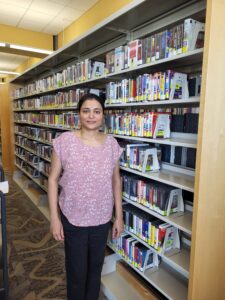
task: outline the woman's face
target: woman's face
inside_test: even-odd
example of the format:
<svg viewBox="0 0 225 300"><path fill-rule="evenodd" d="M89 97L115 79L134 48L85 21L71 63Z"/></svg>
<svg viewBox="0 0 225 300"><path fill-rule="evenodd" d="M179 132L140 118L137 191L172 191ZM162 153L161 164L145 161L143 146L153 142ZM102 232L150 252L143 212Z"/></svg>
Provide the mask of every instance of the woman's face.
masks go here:
<svg viewBox="0 0 225 300"><path fill-rule="evenodd" d="M80 112L80 121L82 128L84 128L90 130L97 130L101 127L103 120L103 110L101 104L97 101L93 99L89 99L91 100L86 100L81 107Z"/></svg>

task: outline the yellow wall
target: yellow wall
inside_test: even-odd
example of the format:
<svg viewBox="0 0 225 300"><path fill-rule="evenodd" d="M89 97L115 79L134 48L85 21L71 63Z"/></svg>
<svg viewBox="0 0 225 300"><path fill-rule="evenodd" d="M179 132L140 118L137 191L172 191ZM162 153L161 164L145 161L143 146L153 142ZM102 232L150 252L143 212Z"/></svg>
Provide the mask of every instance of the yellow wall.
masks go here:
<svg viewBox="0 0 225 300"><path fill-rule="evenodd" d="M75 38L77 37L108 17L126 5L134 1L130 0L100 0L79 18L75 21L62 32L58 35L58 46L59 48L65 45Z"/></svg>
<svg viewBox="0 0 225 300"><path fill-rule="evenodd" d="M14 44L31 47L35 48L39 48L49 50L53 50L53 36L49 34L34 32L34 31L22 29L6 25L4 25L0 24L0 42L12 43ZM33 65L41 60L40 58L30 57L29 58L29 59L19 66L15 71L21 73L28 69ZM6 82L12 78L16 76L6 76Z"/></svg>
<svg viewBox="0 0 225 300"><path fill-rule="evenodd" d="M38 58L30 57L28 59L17 68L13 71L17 72L22 73L26 71L27 69L31 68L34 64L38 63L41 59L42 58ZM6 75L5 78L5 82L7 83L12 79L16 77L18 75ZM0 93L1 95L1 91Z"/></svg>
<svg viewBox="0 0 225 300"><path fill-rule="evenodd" d="M41 58L36 58L30 57L30 58L19 66L16 70L16 72L22 73L26 70L28 69L33 65L39 62L40 60L41 62Z"/></svg>
<svg viewBox="0 0 225 300"><path fill-rule="evenodd" d="M49 34L35 32L30 30L27 30L15 27L0 24L0 40L1 42L12 43L25 46L50 50L53 50L53 36Z"/></svg>

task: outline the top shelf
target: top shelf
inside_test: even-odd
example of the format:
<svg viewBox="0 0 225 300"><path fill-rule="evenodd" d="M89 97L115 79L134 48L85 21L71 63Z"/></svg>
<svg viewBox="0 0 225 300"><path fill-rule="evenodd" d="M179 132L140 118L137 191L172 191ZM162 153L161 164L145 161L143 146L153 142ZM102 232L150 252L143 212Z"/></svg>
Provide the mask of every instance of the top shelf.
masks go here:
<svg viewBox="0 0 225 300"><path fill-rule="evenodd" d="M20 84L25 84L31 80L35 80L42 76L51 74L60 70L67 64L86 58L96 58L101 59L103 54L118 46L125 44L129 40L143 37L152 32L155 32L170 25L181 21L188 17L194 17L201 20L206 6L205 1L181 0L172 0L168 1L160 0L147 1L141 0L136 0L131 3L109 17L95 26L87 32L45 58L22 74L11 80L11 83Z"/></svg>
<svg viewBox="0 0 225 300"><path fill-rule="evenodd" d="M57 87L43 91L14 98L13 100L18 100L26 98L31 98L38 95L42 95L50 93L53 93L58 91L67 90L71 88L83 86L87 86L89 84L94 85L92 84L96 81L100 82L104 84L111 81L115 81L127 76L134 77L141 73L150 72L158 70L163 67L163 69L167 69L171 68L171 61L173 64L172 70L178 67L184 66L192 64L197 64L202 61L203 51L203 47L186 53L176 55L176 56L169 58L160 59L156 61L140 65L132 68L128 68L121 71L108 74L106 74L103 76L94 78L89 80L77 82L63 86ZM160 101L161 103L164 101Z"/></svg>

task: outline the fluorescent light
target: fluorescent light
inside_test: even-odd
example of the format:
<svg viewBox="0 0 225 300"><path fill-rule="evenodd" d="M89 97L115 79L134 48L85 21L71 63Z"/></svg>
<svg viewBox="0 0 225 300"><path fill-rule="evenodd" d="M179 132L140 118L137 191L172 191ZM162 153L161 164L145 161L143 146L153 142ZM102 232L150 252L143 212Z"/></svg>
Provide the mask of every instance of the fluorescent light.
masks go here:
<svg viewBox="0 0 225 300"><path fill-rule="evenodd" d="M0 74L4 74L15 75L20 75L20 73L16 72L8 71L4 70L0 70Z"/></svg>
<svg viewBox="0 0 225 300"><path fill-rule="evenodd" d="M18 49L21 50L34 52L39 53L47 54L51 54L53 51L42 49L35 48L23 46L11 44L10 43L9 47L14 49Z"/></svg>
<svg viewBox="0 0 225 300"><path fill-rule="evenodd" d="M7 83L5 82L0 82L0 85Z"/></svg>
<svg viewBox="0 0 225 300"><path fill-rule="evenodd" d="M8 47L14 49L22 50L27 51L45 54L50 54L54 52L52 50L48 50L44 49L35 48L24 46L13 44L9 44L4 42L0 42L0 47Z"/></svg>

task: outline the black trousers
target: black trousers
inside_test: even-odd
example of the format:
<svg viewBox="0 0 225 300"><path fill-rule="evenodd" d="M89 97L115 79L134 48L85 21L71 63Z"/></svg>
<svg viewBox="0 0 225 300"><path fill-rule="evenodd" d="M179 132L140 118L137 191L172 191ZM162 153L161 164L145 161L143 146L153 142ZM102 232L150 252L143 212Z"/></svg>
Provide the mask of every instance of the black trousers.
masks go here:
<svg viewBox="0 0 225 300"><path fill-rule="evenodd" d="M104 256L110 222L99 226L81 227L75 226L70 223L65 216L61 212L61 218L63 226L65 239L64 241L65 249L65 260L67 279L67 300L98 300L100 288L102 267L104 262Z"/></svg>

